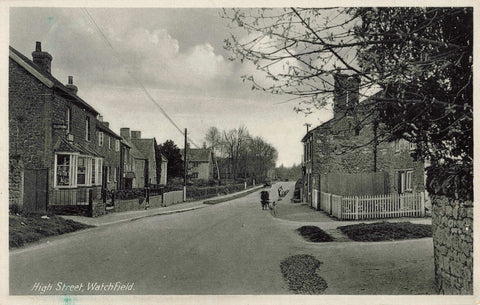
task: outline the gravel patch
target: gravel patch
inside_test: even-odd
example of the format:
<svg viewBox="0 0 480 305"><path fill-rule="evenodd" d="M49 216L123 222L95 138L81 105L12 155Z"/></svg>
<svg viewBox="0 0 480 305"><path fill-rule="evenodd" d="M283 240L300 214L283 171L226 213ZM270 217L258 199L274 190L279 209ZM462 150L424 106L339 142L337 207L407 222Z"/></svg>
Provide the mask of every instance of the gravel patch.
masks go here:
<svg viewBox="0 0 480 305"><path fill-rule="evenodd" d="M334 240L331 236L319 228L315 226L303 226L295 230L308 241L315 242L330 242Z"/></svg>
<svg viewBox="0 0 480 305"><path fill-rule="evenodd" d="M355 241L388 241L432 237L432 232L431 225L419 224L413 224L409 222L398 222L394 223L386 222L379 222L367 224L363 223L354 225L342 226L337 228L340 230L351 239Z"/></svg>
<svg viewBox="0 0 480 305"><path fill-rule="evenodd" d="M317 270L322 263L312 256L303 254L304 255L295 255L287 258L281 262L280 267L284 278L287 282L290 290L291 290L298 294L322 294L328 286L325 280L317 274Z"/></svg>

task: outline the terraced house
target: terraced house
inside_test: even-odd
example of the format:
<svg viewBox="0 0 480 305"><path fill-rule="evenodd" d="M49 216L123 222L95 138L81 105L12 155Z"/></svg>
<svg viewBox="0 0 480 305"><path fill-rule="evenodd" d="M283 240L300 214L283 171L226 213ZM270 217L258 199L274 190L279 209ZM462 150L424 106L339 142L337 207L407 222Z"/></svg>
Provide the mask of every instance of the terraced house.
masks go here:
<svg viewBox="0 0 480 305"><path fill-rule="evenodd" d="M68 82L65 86L51 74L52 55L42 50L41 42L37 42L31 60L13 48L9 48L9 201L20 205L30 211L45 211L54 206L86 204L90 200L101 200L101 188L118 189L119 168L122 166L120 156L122 138L109 129L108 123L103 122L97 111L77 95L78 88L73 84L73 77L69 77Z"/></svg>

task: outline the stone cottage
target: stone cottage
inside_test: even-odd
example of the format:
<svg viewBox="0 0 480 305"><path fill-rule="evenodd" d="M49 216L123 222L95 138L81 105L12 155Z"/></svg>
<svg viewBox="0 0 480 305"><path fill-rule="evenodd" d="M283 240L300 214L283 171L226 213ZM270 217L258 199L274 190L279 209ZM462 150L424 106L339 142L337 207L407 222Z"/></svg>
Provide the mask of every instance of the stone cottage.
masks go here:
<svg viewBox="0 0 480 305"><path fill-rule="evenodd" d="M9 48L9 203L15 203L30 211L47 211L47 206L85 204L91 196L96 200L100 199L102 186L105 178L104 167L118 167L119 156L113 155L118 153L115 148L120 137L98 120L99 112L77 95L78 88L73 84L73 77L69 77L68 83L64 85L51 74L52 55L42 50L41 42L37 42L32 61L13 48ZM99 143L99 132L104 132L111 139L112 155L106 154L104 148Z"/></svg>
<svg viewBox="0 0 480 305"><path fill-rule="evenodd" d="M205 147L201 148L191 148L187 146L187 174L189 179L196 180L206 180L213 179L213 153L211 149ZM182 148L181 153L184 159L184 151Z"/></svg>
<svg viewBox="0 0 480 305"><path fill-rule="evenodd" d="M383 185L379 188L385 193L397 192L402 193L424 190L424 161L415 161L411 156L411 151L415 148L414 144L409 143L402 139L393 141L384 136L381 125L376 122L375 112L370 111L368 107L362 107L362 102L359 102L359 94L360 78L343 75L336 75L334 87L334 115L332 119L308 131L302 139L304 148L303 161L303 175L304 201L311 203L312 199L313 189L319 189L320 174L337 174L384 173Z"/></svg>

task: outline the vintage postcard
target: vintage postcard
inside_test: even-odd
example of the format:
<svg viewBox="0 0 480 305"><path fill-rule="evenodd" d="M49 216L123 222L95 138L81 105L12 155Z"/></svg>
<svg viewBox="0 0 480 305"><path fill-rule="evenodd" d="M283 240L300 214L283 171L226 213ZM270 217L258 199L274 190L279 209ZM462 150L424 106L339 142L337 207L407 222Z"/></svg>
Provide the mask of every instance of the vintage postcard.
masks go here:
<svg viewBox="0 0 480 305"><path fill-rule="evenodd" d="M478 5L473 1L433 2L249 2L241 3L223 2L39 2L2 1L2 134L2 217L2 299L4 304L200 304L473 304L479 301L474 279L474 63L478 58Z"/></svg>

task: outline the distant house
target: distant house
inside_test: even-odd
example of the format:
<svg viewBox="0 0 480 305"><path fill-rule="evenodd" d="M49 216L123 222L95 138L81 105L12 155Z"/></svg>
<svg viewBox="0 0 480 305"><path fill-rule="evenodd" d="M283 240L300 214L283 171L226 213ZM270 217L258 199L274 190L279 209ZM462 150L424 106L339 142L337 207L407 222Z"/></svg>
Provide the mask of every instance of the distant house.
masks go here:
<svg viewBox="0 0 480 305"><path fill-rule="evenodd" d="M89 198L100 200L102 187L105 181L105 167L117 168L120 152L115 149L116 141L120 138L98 119L99 114L96 110L77 95L78 88L73 84L73 77L69 77L68 84L64 85L51 74L52 55L42 50L41 42L37 42L32 61L13 48L9 49L9 202L21 205L28 211L46 211L48 205L88 204ZM104 133L104 138L114 142L109 150L106 142L99 146L99 133Z"/></svg>
<svg viewBox="0 0 480 305"><path fill-rule="evenodd" d="M104 158L103 169L102 185L104 189L113 190L122 188L121 179L121 146L123 145L121 142L121 137L114 132L109 127L109 123L104 121L102 116L98 116L99 120L97 122L97 128L96 137L98 149L101 154Z"/></svg>
<svg viewBox="0 0 480 305"><path fill-rule="evenodd" d="M157 184L156 163L155 153L156 139L145 139L141 138L141 131L132 131L128 128L121 128L120 132L123 142L129 147L128 152L126 149L124 159L126 160L124 164L124 173L125 187L126 189L135 188L142 188L150 184Z"/></svg>
<svg viewBox="0 0 480 305"><path fill-rule="evenodd" d="M313 196L313 190L320 188L321 175L330 174L340 174L385 173L381 189L385 192L391 192L404 193L424 190L424 161L416 161L410 156L411 150L416 147L404 140L390 141L379 141L378 134L382 126L376 123L375 116L359 105L359 78L337 75L335 79L334 100L334 118L308 131L302 139L304 148L303 159L303 200L311 204Z"/></svg>
<svg viewBox="0 0 480 305"><path fill-rule="evenodd" d="M199 179L206 180L213 179L213 153L212 149L206 148L189 148L187 145L187 174L190 179ZM184 150L181 149L182 159L184 159Z"/></svg>
<svg viewBox="0 0 480 305"><path fill-rule="evenodd" d="M152 184L157 184L157 168L155 152L155 148L157 144L155 138L141 138L141 131L131 131L131 142L142 154L146 159L146 166L147 168L145 178L145 185Z"/></svg>

